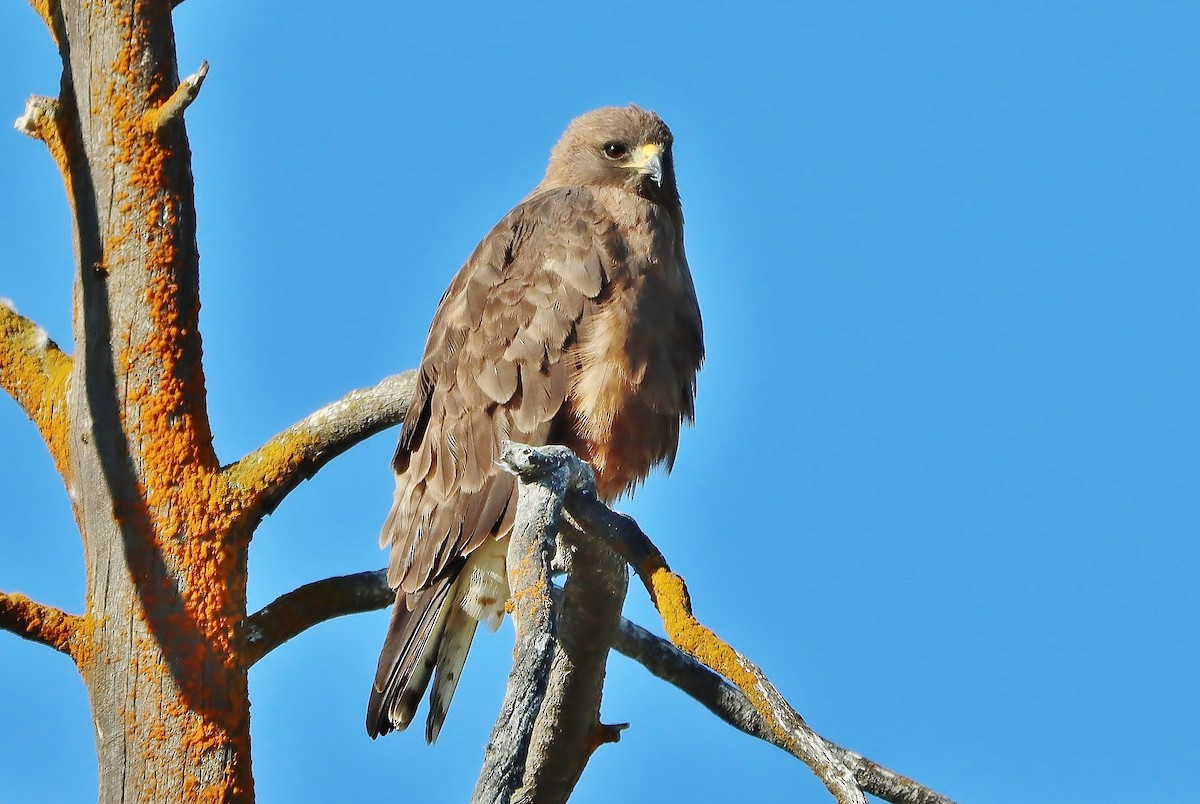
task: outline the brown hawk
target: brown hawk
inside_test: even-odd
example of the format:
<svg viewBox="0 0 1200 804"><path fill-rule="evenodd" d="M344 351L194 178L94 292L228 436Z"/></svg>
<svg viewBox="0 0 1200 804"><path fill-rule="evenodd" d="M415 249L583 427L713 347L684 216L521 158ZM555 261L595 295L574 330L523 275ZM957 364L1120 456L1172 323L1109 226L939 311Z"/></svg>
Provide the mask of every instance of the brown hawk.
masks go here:
<svg viewBox="0 0 1200 804"><path fill-rule="evenodd" d="M486 235L445 292L430 328L418 382L394 459L396 494L379 541L390 549L389 582L398 592L369 703L366 725L371 737L406 728L433 675L426 738L431 743L440 731L478 622L497 628L509 595L504 560L517 497L514 479L495 465L503 438L532 445L563 444L594 465L600 495L609 501L637 485L657 463L673 464L681 423L692 420L697 371L703 358L701 317L684 251L682 211L674 174L671 131L655 113L633 106L602 108L574 119L552 151L546 174L537 187Z"/></svg>

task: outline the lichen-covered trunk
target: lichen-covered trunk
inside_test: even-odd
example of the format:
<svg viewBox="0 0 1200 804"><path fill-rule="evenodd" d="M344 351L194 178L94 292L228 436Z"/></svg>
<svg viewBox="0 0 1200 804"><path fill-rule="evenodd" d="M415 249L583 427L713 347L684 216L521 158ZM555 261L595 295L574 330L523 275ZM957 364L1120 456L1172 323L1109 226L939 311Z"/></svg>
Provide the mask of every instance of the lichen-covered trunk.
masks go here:
<svg viewBox="0 0 1200 804"><path fill-rule="evenodd" d="M63 56L64 76L58 111L59 148L51 147L63 171L76 225L75 358L68 399L65 478L83 537L87 575L85 629L73 651L91 700L98 753L101 801L250 801L253 797L250 769L247 674L236 631L245 615L246 527L235 519L235 494L219 471L207 420L198 328L198 266L190 158L182 120L154 114L178 86L170 3L163 0L66 0L34 4L47 20Z"/></svg>

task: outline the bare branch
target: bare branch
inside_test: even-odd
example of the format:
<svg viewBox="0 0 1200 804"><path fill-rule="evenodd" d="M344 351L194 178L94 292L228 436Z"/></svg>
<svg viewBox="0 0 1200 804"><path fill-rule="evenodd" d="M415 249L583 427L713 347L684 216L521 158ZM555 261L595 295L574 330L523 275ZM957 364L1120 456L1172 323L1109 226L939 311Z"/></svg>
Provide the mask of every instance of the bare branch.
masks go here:
<svg viewBox="0 0 1200 804"><path fill-rule="evenodd" d="M841 804L865 804L865 799L849 769L832 755L821 738L814 733L757 666L727 644L695 619L686 586L682 578L671 572L663 556L632 519L611 511L596 496L594 489L575 488L566 503L568 511L592 534L599 537L633 566L649 592L672 642L683 651L733 682L749 699L787 749L807 764Z"/></svg>
<svg viewBox="0 0 1200 804"><path fill-rule="evenodd" d="M168 123L182 116L183 112L197 97L209 69L209 63L203 59L197 71L183 79L169 98L159 106L148 111L144 117L144 121L150 130L158 130Z"/></svg>
<svg viewBox="0 0 1200 804"><path fill-rule="evenodd" d="M70 615L57 608L36 602L23 595L15 593L0 593L0 627L26 639L43 644L71 656L73 648L72 642L79 630L82 618L76 615Z"/></svg>
<svg viewBox="0 0 1200 804"><path fill-rule="evenodd" d="M244 654L247 666L251 666L268 653L304 631L318 624L337 617L384 608L394 602L395 594L386 581L386 568L349 575L333 577L307 584L283 595L246 619L243 628L246 646Z"/></svg>
<svg viewBox="0 0 1200 804"><path fill-rule="evenodd" d="M568 463L548 460L537 450L505 441L502 446L500 465L517 475L519 487L518 505L508 549L507 566L516 639L513 669L508 682L505 698L486 750L484 762L472 798L473 804L508 804L523 783L528 752L551 672L558 620L551 596L550 574L556 536L560 527L563 499L571 478Z"/></svg>
<svg viewBox="0 0 1200 804"><path fill-rule="evenodd" d="M386 582L386 568L322 580L287 593L247 619L245 631L251 663L306 629L335 617L383 609L394 603L395 593ZM746 696L738 689L667 641L622 617L611 647L699 702L727 724L799 757L770 729ZM894 804L953 804L952 800L822 737L829 751L850 768L863 791ZM561 608L564 630L566 617L562 589L554 588L555 605Z"/></svg>
<svg viewBox="0 0 1200 804"><path fill-rule="evenodd" d="M37 426L61 474L67 467L66 391L73 360L61 351L43 329L19 314L9 300L0 298L0 386L10 395Z"/></svg>
<svg viewBox="0 0 1200 804"><path fill-rule="evenodd" d="M241 503L242 517L255 521L272 512L285 497L304 480L310 478L326 463L367 438L403 421L414 392L417 372L410 370L385 379L372 388L357 390L315 412L277 435L261 447L225 469L223 473L231 485L242 490L245 496Z"/></svg>
<svg viewBox="0 0 1200 804"><path fill-rule="evenodd" d="M695 699L728 724L752 736L759 738L803 759L770 729L746 696L738 689L667 641L627 620L623 620L612 646L619 652L641 664L657 677L671 684ZM954 804L951 800L906 777L889 770L858 754L822 738L828 750L852 771L857 784L866 792L893 804Z"/></svg>
<svg viewBox="0 0 1200 804"><path fill-rule="evenodd" d="M683 580L670 571L661 554L632 520L614 513L601 503L596 495L593 473L566 447L553 446L538 448L506 444L505 452L517 450L524 463L538 467L543 474L567 471L575 479L566 502L568 511L590 533L600 538L634 567L645 584L673 642L687 653L731 680L747 695L777 736L813 770L841 804L865 804L865 799L848 768L836 761L824 744L756 666L717 637L695 619ZM572 465L572 469L555 468L562 463Z"/></svg>

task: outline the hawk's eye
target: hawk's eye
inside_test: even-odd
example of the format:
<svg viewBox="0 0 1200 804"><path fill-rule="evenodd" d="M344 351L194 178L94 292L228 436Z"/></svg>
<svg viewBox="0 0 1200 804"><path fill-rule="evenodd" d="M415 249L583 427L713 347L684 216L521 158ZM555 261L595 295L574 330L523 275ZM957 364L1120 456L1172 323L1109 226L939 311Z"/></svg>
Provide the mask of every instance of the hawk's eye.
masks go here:
<svg viewBox="0 0 1200 804"><path fill-rule="evenodd" d="M619 159L627 155L628 149L626 145L617 141L613 141L604 145L603 150L606 157L613 160Z"/></svg>

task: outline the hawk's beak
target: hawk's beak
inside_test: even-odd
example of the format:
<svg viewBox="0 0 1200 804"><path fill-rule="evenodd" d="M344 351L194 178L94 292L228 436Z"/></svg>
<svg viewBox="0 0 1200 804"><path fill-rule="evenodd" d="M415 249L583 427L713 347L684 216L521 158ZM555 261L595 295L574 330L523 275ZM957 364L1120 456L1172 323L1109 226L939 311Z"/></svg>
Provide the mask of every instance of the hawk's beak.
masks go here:
<svg viewBox="0 0 1200 804"><path fill-rule="evenodd" d="M628 167L642 175L648 175L657 185L661 186L663 177L662 150L661 145L650 143L642 146L630 160Z"/></svg>

